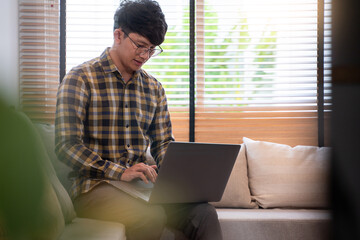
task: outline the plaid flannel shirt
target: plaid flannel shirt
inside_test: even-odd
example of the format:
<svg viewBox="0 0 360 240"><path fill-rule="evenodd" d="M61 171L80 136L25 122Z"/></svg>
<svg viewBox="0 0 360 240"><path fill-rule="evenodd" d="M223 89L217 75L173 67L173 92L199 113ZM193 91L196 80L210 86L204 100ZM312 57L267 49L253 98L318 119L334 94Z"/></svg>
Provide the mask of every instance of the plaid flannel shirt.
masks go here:
<svg viewBox="0 0 360 240"><path fill-rule="evenodd" d="M109 55L109 49L105 49L101 56L84 63L72 69L63 80L58 89L55 127L56 137L56 144L55 149L57 156L74 170L75 178L71 191L72 198L76 197L81 193L85 193L101 182L111 180L119 180L125 169L137 163L146 162L146 149L151 143L151 153L159 168L169 142L173 140L171 124L165 93L161 83L143 70L136 71L130 81L125 83Z"/></svg>

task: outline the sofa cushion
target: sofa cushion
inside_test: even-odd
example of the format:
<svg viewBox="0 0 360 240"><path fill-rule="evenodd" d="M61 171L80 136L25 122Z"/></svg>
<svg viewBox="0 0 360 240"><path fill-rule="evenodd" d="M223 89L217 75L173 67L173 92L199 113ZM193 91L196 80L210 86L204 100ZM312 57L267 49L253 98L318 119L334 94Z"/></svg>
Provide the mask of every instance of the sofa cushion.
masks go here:
<svg viewBox="0 0 360 240"><path fill-rule="evenodd" d="M248 164L250 190L253 197L262 208L277 207L308 208L324 208L329 206L328 199L329 156L330 152L330 148L326 147L302 146L291 147L287 145L260 141L255 141L244 137L244 142L246 146L246 153Z"/></svg>
<svg viewBox="0 0 360 240"><path fill-rule="evenodd" d="M55 126L52 124L40 123L36 123L34 124L42 138L46 148L52 164L60 181L66 190L69 192L72 182L69 178L68 176L72 169L64 163L58 159L55 153Z"/></svg>
<svg viewBox="0 0 360 240"><path fill-rule="evenodd" d="M246 152L244 143L242 145L230 176L223 195L221 201L217 202L211 202L216 207L229 207L250 208L254 208L258 206L252 201L249 188L248 181L248 175L246 159L245 152Z"/></svg>
<svg viewBox="0 0 360 240"><path fill-rule="evenodd" d="M126 238L125 233L125 229L124 225L119 223L113 222L102 221L93 219L81 218L75 218L72 223L68 224L59 239L60 240L125 240Z"/></svg>
<svg viewBox="0 0 360 240"><path fill-rule="evenodd" d="M326 210L298 209L217 209L219 219L223 234L223 238L229 240L236 240L240 239L253 240L282 240L290 240L325 240L330 239L331 215L330 211Z"/></svg>
<svg viewBox="0 0 360 240"><path fill-rule="evenodd" d="M67 223L71 222L76 216L76 215L72 201L68 193L60 181L57 175L63 176L64 172L69 172L70 168L58 160L58 159L54 152L54 125L45 124L41 123L36 123L35 125L38 131L38 132L42 139L46 149L43 149L44 153L46 156L46 163L45 163L49 177L56 193L61 206L62 211L66 222ZM57 167L58 173L54 168L55 165Z"/></svg>

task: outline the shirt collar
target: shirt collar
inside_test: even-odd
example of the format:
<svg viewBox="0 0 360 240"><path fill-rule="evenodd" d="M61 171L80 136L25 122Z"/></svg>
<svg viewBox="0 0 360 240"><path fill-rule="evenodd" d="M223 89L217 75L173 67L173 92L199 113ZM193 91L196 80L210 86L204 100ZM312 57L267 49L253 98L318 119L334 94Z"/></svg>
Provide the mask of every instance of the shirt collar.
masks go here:
<svg viewBox="0 0 360 240"><path fill-rule="evenodd" d="M110 47L109 47L104 50L104 51L100 56L100 60L102 67L104 71L105 72L109 73L110 72L114 72L118 71L118 70L115 65L111 58L109 53Z"/></svg>
<svg viewBox="0 0 360 240"><path fill-rule="evenodd" d="M121 76L121 72L119 71L111 58L109 53L110 47L107 47L100 56L100 60L103 70L108 73L113 72L119 72ZM140 76L142 69L135 71L134 73L131 81L137 80Z"/></svg>

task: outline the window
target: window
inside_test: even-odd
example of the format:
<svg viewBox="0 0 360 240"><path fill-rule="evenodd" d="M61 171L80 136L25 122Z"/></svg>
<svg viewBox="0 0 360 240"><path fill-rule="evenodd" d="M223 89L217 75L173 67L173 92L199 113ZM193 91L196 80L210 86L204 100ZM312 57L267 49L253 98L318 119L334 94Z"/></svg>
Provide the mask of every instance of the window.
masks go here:
<svg viewBox="0 0 360 240"><path fill-rule="evenodd" d="M213 0L196 1L196 12L195 16L196 28L196 95L195 118L195 141L228 142L241 142L242 136L263 140L291 144L318 145L319 114L318 95L318 59L318 28L322 26L318 22L318 2L313 0L300 1L278 0L260 0L242 1L224 0L220 2ZM330 31L326 30L325 49L325 105L325 110L328 111L330 106L330 62L328 36ZM325 13L329 13L329 3ZM327 21L326 29L330 27ZM327 15L326 21L330 20Z"/></svg>
<svg viewBox="0 0 360 240"><path fill-rule="evenodd" d="M331 0L325 0L324 9L321 0L224 0L220 2L213 0L177 0L171 1L159 0L169 25L169 29L163 44L164 53L150 60L144 68L154 75L164 86L168 97L175 137L177 141L221 142L241 143L244 136L256 139L290 144L323 145L324 133L331 105L330 78L331 55L330 26ZM113 13L118 5L118 0L89 1L81 0L68 0L66 4L66 72L73 66L100 55L104 49L112 44Z"/></svg>

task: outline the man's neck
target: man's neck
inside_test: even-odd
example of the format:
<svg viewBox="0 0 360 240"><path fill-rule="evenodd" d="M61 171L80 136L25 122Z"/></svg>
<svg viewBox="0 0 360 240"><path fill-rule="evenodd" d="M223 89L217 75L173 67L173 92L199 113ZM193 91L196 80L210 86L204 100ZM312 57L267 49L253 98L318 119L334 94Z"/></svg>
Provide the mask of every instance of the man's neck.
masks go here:
<svg viewBox="0 0 360 240"><path fill-rule="evenodd" d="M131 79L133 75L131 74L126 74L125 72L125 74L120 71L118 72L120 72L123 79L126 84L130 79Z"/></svg>
<svg viewBox="0 0 360 240"><path fill-rule="evenodd" d="M124 69L122 65L116 56L116 54L113 50L112 52L112 48L110 48L109 53L110 57L118 70L120 73L122 77L126 84L130 79L131 79L134 73L130 73Z"/></svg>

